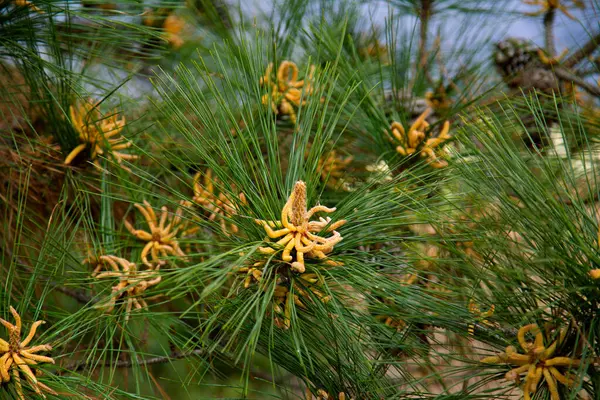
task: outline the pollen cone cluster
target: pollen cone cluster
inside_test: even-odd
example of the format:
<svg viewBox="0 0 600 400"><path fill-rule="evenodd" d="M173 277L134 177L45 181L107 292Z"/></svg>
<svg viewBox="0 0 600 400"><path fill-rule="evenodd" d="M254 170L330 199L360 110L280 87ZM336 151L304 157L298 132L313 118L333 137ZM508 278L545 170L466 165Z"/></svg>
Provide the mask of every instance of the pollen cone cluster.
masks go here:
<svg viewBox="0 0 600 400"><path fill-rule="evenodd" d="M434 91L430 91L426 92L425 97L427 103L431 108L437 112L447 112L452 106L453 101L451 97L448 92L448 88L440 84Z"/></svg>
<svg viewBox="0 0 600 400"><path fill-rule="evenodd" d="M259 251L265 254L272 254L283 249L281 257L283 261L291 263L291 269L296 272L305 273L305 256L311 258L322 260L327 258L327 254L333 250L334 246L342 240L342 236L335 230L343 225L347 221L341 220L331 224L331 217L324 218L320 216L319 221L309 221L318 212L332 213L336 209L323 206L316 206L307 211L306 202L306 184L302 181L298 181L281 212L281 221L275 221L255 220L258 224L262 225L270 239L280 239L275 243L270 242L270 247L260 247ZM324 231L333 235L327 238L315 234Z"/></svg>
<svg viewBox="0 0 600 400"><path fill-rule="evenodd" d="M36 375L32 369L40 363L55 363L53 359L49 357L35 354L44 351L49 351L53 348L49 345L28 346L35 335L37 328L45 321L37 321L33 323L27 336L21 341L21 332L22 324L21 317L11 305L10 311L13 316L15 321L14 325L5 320L0 317L0 322L8 331L8 342L0 337L0 378L2 383L6 383L10 381L12 377L16 386L16 391L20 400L25 400L20 374L23 374L36 394L44 398L46 397L43 391L54 395L58 394L51 389L37 380Z"/></svg>
<svg viewBox="0 0 600 400"><path fill-rule="evenodd" d="M239 231L238 227L232 222L227 222L228 219L237 214L237 209L235 204L222 192L216 194L215 183L218 182L212 175L212 171L208 169L204 175L203 184L200 183L201 175L199 171L194 178L194 202L206 210L209 215L208 219L211 221L219 220L220 225L223 232L228 235ZM240 193L239 198L244 205L246 201L245 193Z"/></svg>
<svg viewBox="0 0 600 400"><path fill-rule="evenodd" d="M320 158L318 162L318 169L320 173L322 181L327 183L328 186L333 187L337 187L344 182L344 176L346 175L346 171L353 159L352 155L344 157L340 155L334 150L331 150L327 155Z"/></svg>
<svg viewBox="0 0 600 400"><path fill-rule="evenodd" d="M195 232L196 228L187 228L188 222L182 219L182 207L190 205L186 202L180 202L180 206L174 215L169 215L167 207L163 206L161 209L160 221L153 208L145 199L142 204L133 204L144 217L149 228L148 231L133 228L135 227L125 219L124 224L130 233L140 240L147 242L142 251L141 259L148 267L153 265L148 259L148 255L150 254L154 262L158 262L161 256L165 257L169 255L173 256L186 257L179 245L178 238Z"/></svg>
<svg viewBox="0 0 600 400"><path fill-rule="evenodd" d="M391 132L397 143L396 151L403 156L409 156L418 152L421 157L425 158L428 164L435 168L442 168L447 166L447 162L439 158L435 151L439 153L440 149L447 140L451 139L449 132L450 125L449 121L445 121L438 136L426 139L429 133L429 124L426 120L432 110L428 108L416 119L407 132L399 122L393 122L390 128Z"/></svg>
<svg viewBox="0 0 600 400"><path fill-rule="evenodd" d="M262 96L262 103L271 106L275 114L288 115L292 123L296 122L296 109L302 104L306 104L306 100L301 100L304 92L305 97L311 94L313 90L310 82L313 78L315 67L312 65L307 79L298 80L299 71L295 63L288 61L283 61L279 66L275 75L273 77L273 65L271 62L266 70L265 75L259 80L262 86L270 87L271 92Z"/></svg>
<svg viewBox="0 0 600 400"><path fill-rule="evenodd" d="M100 256L98 265L92 274L96 279L111 278L118 278L118 284L112 287L111 295L107 304L101 305L108 313L112 312L118 299L126 298L126 315L125 320L127 321L133 308L138 309L147 309L148 305L143 296L146 289L161 282L161 277L159 273L160 262L146 270L139 271L136 264L125 259L110 255L107 256ZM109 267L109 271L100 272L105 265Z"/></svg>
<svg viewBox="0 0 600 400"><path fill-rule="evenodd" d="M30 1L26 0L13 0L13 4L18 7L27 7L29 8L33 11L35 11L39 13L43 13L43 11L38 7ZM1 5L3 3L1 2L0 2Z"/></svg>
<svg viewBox="0 0 600 400"><path fill-rule="evenodd" d="M123 160L136 160L138 156L125 153L121 151L130 147L132 143L124 138L121 133L125 124L125 118L120 118L116 112L109 116L102 116L96 103L90 99L70 107L70 119L74 129L78 132L81 143L72 150L63 162L67 165L71 164L76 157L86 149L89 151L89 160L94 162L97 167L100 167L98 156L104 155L113 157L117 163L121 164ZM129 169L121 165L125 170Z"/></svg>
<svg viewBox="0 0 600 400"><path fill-rule="evenodd" d="M165 20L163 26L165 33L166 39L170 45L177 49L181 47L185 43L183 38L181 37L181 33L187 24L183 18L173 14L170 14Z"/></svg>
<svg viewBox="0 0 600 400"><path fill-rule="evenodd" d="M315 273L305 273L295 278L292 285L287 284L287 282L280 281L275 288L273 298L274 310L276 314L274 319L277 326L283 329L288 329L291 325L292 303L297 306L306 309L305 301L312 301L311 296L314 296L324 303L328 303L331 298L323 293L323 282Z"/></svg>
<svg viewBox="0 0 600 400"><path fill-rule="evenodd" d="M277 327L284 329L288 329L291 325L292 306L294 305L306 309L306 302L312 302L315 298L324 303L328 303L332 297L326 295L324 281L322 276L316 273L301 273L290 279L290 277L280 276L276 283L273 294L273 308L275 313L274 320ZM254 263L250 266L246 267L235 268L235 272L243 279L243 285L244 289L248 288L254 283L259 283L258 287L262 290L266 290L267 285L262 285L264 272L267 262L263 260Z"/></svg>
<svg viewBox="0 0 600 400"><path fill-rule="evenodd" d="M167 207L163 206L159 217L155 212L150 203L144 200L142 204L133 204L144 217L149 229L145 230L135 229L131 223L125 220L124 224L128 231L138 239L147 242L143 249L140 257L145 269L140 269L136 263L123 258L112 255L95 255L88 253L88 258L83 262L93 266L92 277L99 280L110 278L117 281L113 287L108 301L96 306L109 313L113 311L118 300L122 300L125 305L125 321L128 321L133 310L148 309L148 301L161 295L150 298L144 296L147 289L160 283L163 279L159 269L167 263L166 256L182 257L186 256L179 244L179 239L197 231L197 227L188 228L189 222L183 219L183 207L188 207L192 204L183 200L174 214L169 214Z"/></svg>
<svg viewBox="0 0 600 400"><path fill-rule="evenodd" d="M518 353L514 346L508 346L504 352L495 356L483 358L480 362L491 364L507 364L515 367L505 374L506 380L510 380L520 383L521 375L525 374L525 380L523 386L524 400L531 400L531 396L536 393L539 385L545 381L552 400L560 400L557 382L570 387L575 383L572 378L560 371L575 368L580 364L582 360L563 356L555 356L557 349L563 343L566 333L565 329L560 330L557 337L547 345L543 344L547 339L537 324L530 324L520 328L517 335L518 341L524 353ZM535 338L533 342L527 341L526 336L530 332Z"/></svg>
<svg viewBox="0 0 600 400"><path fill-rule="evenodd" d="M353 398L349 398L344 392L340 392L337 397L332 395L331 395L324 390L322 389L318 389L316 395L316 400L353 400ZM307 389L306 392L306 400L312 400L313 396L309 389Z"/></svg>
<svg viewBox="0 0 600 400"><path fill-rule="evenodd" d="M495 326L487 319L492 317L495 311L495 305L492 304L486 312L482 312L477 304L471 299L468 306L470 312L474 317L477 322L487 326ZM469 335L473 336L475 333L475 324L469 324L468 331Z"/></svg>

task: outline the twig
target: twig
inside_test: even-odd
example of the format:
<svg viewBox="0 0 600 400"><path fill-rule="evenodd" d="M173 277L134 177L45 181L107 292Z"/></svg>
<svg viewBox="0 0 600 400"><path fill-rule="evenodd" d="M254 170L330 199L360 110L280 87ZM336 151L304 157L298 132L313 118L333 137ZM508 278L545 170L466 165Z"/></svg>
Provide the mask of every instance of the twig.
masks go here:
<svg viewBox="0 0 600 400"><path fill-rule="evenodd" d="M429 25L429 21L431 16L431 0L421 0L420 5L419 15L420 21L420 31L419 54L419 68L421 68L425 76L427 76L428 72L427 58L428 54L426 47L427 47L427 41Z"/></svg>
<svg viewBox="0 0 600 400"><path fill-rule="evenodd" d="M554 37L554 31L555 9L551 7L546 13L544 17L545 39L545 46L547 54L551 58L556 55L556 51Z"/></svg>
<svg viewBox="0 0 600 400"><path fill-rule="evenodd" d="M92 302L92 298L88 295L82 292L72 289L63 286L51 281L47 280L47 281L53 288L62 293L69 296L83 304L88 304Z"/></svg>
<svg viewBox="0 0 600 400"><path fill-rule="evenodd" d="M572 68L580 62L585 58L594 52L600 45L600 33L599 33L593 37L577 51L570 56L563 62L563 66L567 68Z"/></svg>
<svg viewBox="0 0 600 400"><path fill-rule="evenodd" d="M266 372L260 371L251 371L250 376L254 379L258 379L273 383L279 385L285 384L289 387L291 382L295 375L289 374L289 373L278 377L276 380L274 376Z"/></svg>
<svg viewBox="0 0 600 400"><path fill-rule="evenodd" d="M582 88L591 94L595 96L600 97L600 87L597 87L587 82L582 78L576 75L572 72L562 67L555 67L554 71L557 77L565 81L571 82Z"/></svg>
<svg viewBox="0 0 600 400"><path fill-rule="evenodd" d="M600 71L600 59L598 60L594 60L592 66L586 69L582 69L582 68L575 70L574 71L575 74L581 77L587 77L591 75L596 74Z"/></svg>
<svg viewBox="0 0 600 400"><path fill-rule="evenodd" d="M66 373L70 373L89 369L99 367L127 368L133 366L146 366L155 364L159 364L182 359L193 356L202 356L207 353L205 349L198 349L187 352L173 352L168 356L160 356L147 359L127 360L123 360L115 362L108 361L98 364L91 362L76 362L68 364L62 368L62 370L57 372L57 375L62 375ZM251 374L256 380L256 378L275 383L279 385L290 381L291 377L287 375L274 380L272 375L257 371L253 371Z"/></svg>
<svg viewBox="0 0 600 400"><path fill-rule="evenodd" d="M58 283L46 278L39 278L43 281L47 283L55 289L60 292L69 296L83 304L88 304L92 302L92 298L88 295L82 292L72 289L65 287ZM4 246L4 250L7 254L10 259L14 258L17 263L20 264L25 271L33 275L35 272L31 264L24 260L18 257L14 257L12 250Z"/></svg>
<svg viewBox="0 0 600 400"><path fill-rule="evenodd" d="M103 363L88 362L84 361L71 363L64 366L58 374L68 373L80 371L98 367L126 368L133 366L143 366L164 363L185 358L192 356L201 356L207 353L205 349L197 349L187 352L174 352L167 356L162 356L145 359L127 360L122 360L114 362L111 359Z"/></svg>
<svg viewBox="0 0 600 400"><path fill-rule="evenodd" d="M474 325L475 329L475 333L483 333L499 338L503 340L507 337L517 336L518 331L513 328L508 328L490 327L480 323L476 323L472 325ZM498 336L495 332L500 331L504 336L503 338Z"/></svg>

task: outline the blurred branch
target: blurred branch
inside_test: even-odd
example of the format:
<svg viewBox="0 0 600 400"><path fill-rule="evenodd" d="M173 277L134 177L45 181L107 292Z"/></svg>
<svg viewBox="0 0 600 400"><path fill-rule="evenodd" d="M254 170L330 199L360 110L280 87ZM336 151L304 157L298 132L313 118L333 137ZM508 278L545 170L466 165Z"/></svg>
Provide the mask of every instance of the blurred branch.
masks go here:
<svg viewBox="0 0 600 400"><path fill-rule="evenodd" d="M419 11L420 25L419 54L419 67L423 72L425 76L427 76L428 68L427 58L428 54L427 49L427 44L429 25L429 21L431 16L432 10L432 4L433 0L421 0L420 4L421 4Z"/></svg>
<svg viewBox="0 0 600 400"><path fill-rule="evenodd" d="M82 292L62 286L54 282L47 280L47 281L53 288L62 293L69 296L83 304L88 304L92 302L92 298L88 295Z"/></svg>
<svg viewBox="0 0 600 400"><path fill-rule="evenodd" d="M162 356L145 359L127 360L123 360L115 362L109 360L103 363L97 363L93 361L89 362L84 361L67 364L63 368L58 374L81 371L94 367L102 367L125 368L133 366L144 366L164 363L185 358L192 356L201 356L206 353L206 349L197 349L187 352L174 352L167 356Z"/></svg>
<svg viewBox="0 0 600 400"><path fill-rule="evenodd" d="M57 372L57 375L87 370L93 368L102 367L125 368L136 366L145 366L165 363L194 356L202 356L207 353L207 349L198 349L186 352L174 351L170 355L154 357L146 359L128 360L122 360L115 362L109 360L102 363L96 363L93 361L88 362L84 361L70 363L64 366L61 371ZM291 376L287 375L283 376L278 379L274 379L272 375L257 371L255 371L250 374L256 379L256 378L277 384L282 384L291 380Z"/></svg>
<svg viewBox="0 0 600 400"><path fill-rule="evenodd" d="M567 68L572 68L584 59L595 51L600 45L600 33L599 33L593 37L577 51L567 58L563 64Z"/></svg>
<svg viewBox="0 0 600 400"><path fill-rule="evenodd" d="M582 77L586 77L597 73L600 72L600 58L599 60L595 60L593 61L593 65L588 68L584 69L579 69L574 71L578 76Z"/></svg>
<svg viewBox="0 0 600 400"><path fill-rule="evenodd" d="M575 84L585 90L589 93L595 96L600 97L600 87L597 87L587 82L582 78L576 75L572 72L564 68L560 67L555 67L554 71L557 77L565 81L571 82Z"/></svg>
<svg viewBox="0 0 600 400"><path fill-rule="evenodd" d="M512 328L508 328L490 327L480 323L475 323L474 326L475 330L475 334L482 334L490 336L495 336L500 339L504 339L508 337L516 337L519 330ZM497 332L501 332L504 337L497 336Z"/></svg>
<svg viewBox="0 0 600 400"><path fill-rule="evenodd" d="M72 289L66 287L60 284L49 279L43 278L37 278L41 281L48 283L51 287L64 294L71 297L79 302L83 304L88 304L92 302L92 298L85 293ZM23 270L33 275L35 272L33 266L25 260L18 257L14 257L13 253L10 249L5 247L4 250L9 258L13 259L14 258L17 263L21 265Z"/></svg>
<svg viewBox="0 0 600 400"><path fill-rule="evenodd" d="M555 9L551 7L546 13L544 17L545 41L545 49L549 57L553 57L556 55L556 51L554 37L554 31Z"/></svg>

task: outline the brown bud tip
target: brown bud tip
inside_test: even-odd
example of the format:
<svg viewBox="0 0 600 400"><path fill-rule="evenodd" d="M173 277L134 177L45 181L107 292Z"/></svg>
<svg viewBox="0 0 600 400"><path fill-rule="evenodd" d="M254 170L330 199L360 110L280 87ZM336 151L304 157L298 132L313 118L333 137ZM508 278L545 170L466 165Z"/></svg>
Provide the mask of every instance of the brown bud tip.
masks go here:
<svg viewBox="0 0 600 400"><path fill-rule="evenodd" d="M295 184L293 191L295 197L306 197L306 185L304 181L298 180Z"/></svg>
<svg viewBox="0 0 600 400"><path fill-rule="evenodd" d="M295 184L292 195L293 197L291 219L292 224L295 226L300 226L304 221L307 210L306 189L306 184L302 181L297 181Z"/></svg>

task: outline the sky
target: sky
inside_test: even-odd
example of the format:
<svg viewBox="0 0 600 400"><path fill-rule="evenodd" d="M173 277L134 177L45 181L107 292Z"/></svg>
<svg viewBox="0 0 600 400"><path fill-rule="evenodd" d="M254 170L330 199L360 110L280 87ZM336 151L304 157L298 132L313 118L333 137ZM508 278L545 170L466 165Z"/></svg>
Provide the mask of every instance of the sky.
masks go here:
<svg viewBox="0 0 600 400"><path fill-rule="evenodd" d="M521 12L534 11L539 8L524 4L524 0L490 0L489 4L494 4L506 12L502 15L485 16L490 32L495 33L496 39L501 40L508 31L508 36L529 39L541 46L543 36L542 17L524 17ZM594 32L598 30L600 21L600 0L582 0L585 4L585 10L574 9L570 12L578 19L573 21L560 12L557 18L555 26L556 38L556 45L559 50L584 42L590 35L585 30ZM386 18L389 14L389 2L380 0L372 0L370 1L360 1L365 16L372 15L374 22L379 23L383 26ZM269 15L274 1L264 0L240 0L239 3L246 15L259 14ZM562 0L568 6L573 0ZM286 0L278 0L284 4ZM448 0L436 0L443 2ZM459 27L454 30L458 31ZM406 25L414 25L410 23Z"/></svg>
<svg viewBox="0 0 600 400"><path fill-rule="evenodd" d="M525 16L524 12L536 11L538 7L525 5L523 0L490 0L488 4L493 4L501 11L492 15L479 15L475 24L473 17L462 14L450 15L443 15L432 23L432 30L436 30L439 24L442 29L442 42L446 44L448 48L452 48L463 29L468 29L470 32L466 43L488 43L487 37L492 36L492 44L508 37L516 37L530 40L539 46L543 46L543 29L542 16L536 17ZM600 0L582 0L586 6L584 10L574 9L570 12L577 18L573 20L558 12L555 24L556 48L559 53L566 48L573 50L588 40L592 32L600 32ZM391 10L399 17L398 24L410 33L414 32L417 21L414 16L398 16L398 9L390 8L388 1L378 0L367 1L363 0L361 10L367 23L373 22L383 28ZM285 5L287 0L224 0L231 4L239 4L247 20L251 20L255 16L268 20L274 3L279 3ZM491 47L482 47L481 56L490 59L493 51ZM448 2L462 4L469 0L434 0L441 3ZM568 5L572 0L561 0ZM389 0L399 2L404 0ZM339 0L328 0L334 2Z"/></svg>
<svg viewBox="0 0 600 400"><path fill-rule="evenodd" d="M507 37L517 37L531 40L539 46L543 46L543 16L533 17L524 15L525 12L537 11L539 7L524 4L524 0L499 0L490 2L498 5L506 12L502 15L491 15L482 17L489 32L482 32L482 36L488 33L494 37L494 41L499 41ZM598 32L600 25L600 1L594 0L582 0L586 3L584 9L575 8L569 9L575 20L568 18L565 14L558 12L555 22L555 33L556 47L559 52L566 48L575 48L579 44L584 43L590 36L589 32ZM364 7L366 12L375 15L375 20L384 21L389 13L388 3L384 1L374 1ZM452 22L443 22L446 26L447 40L452 41L452 31L459 32L460 26L452 26ZM562 0L565 4L570 4L571 0Z"/></svg>

